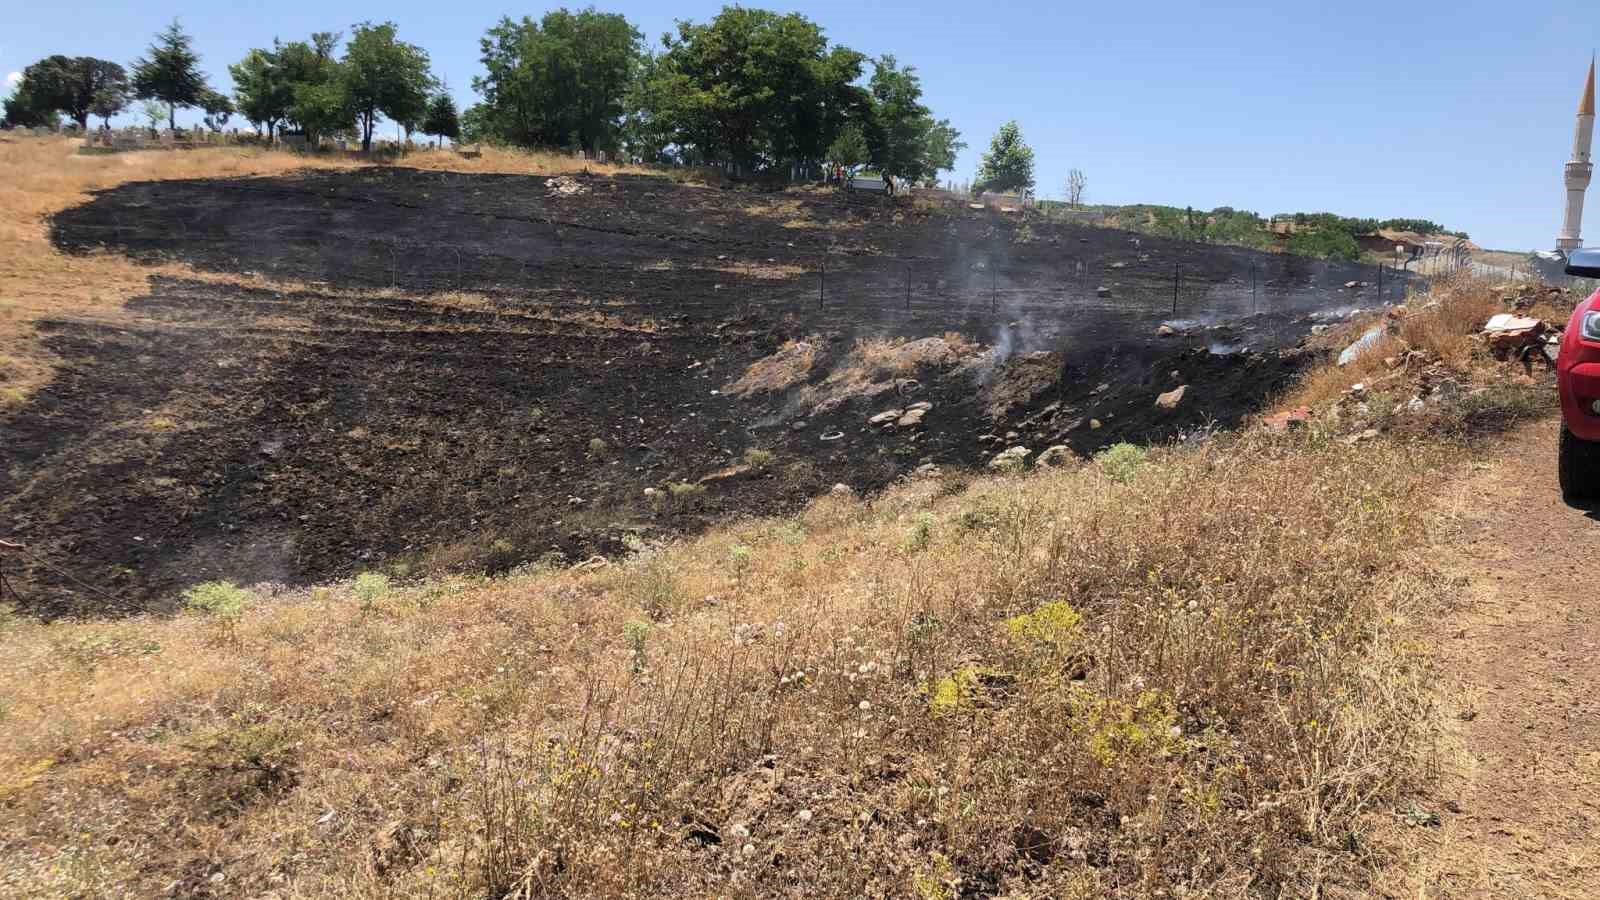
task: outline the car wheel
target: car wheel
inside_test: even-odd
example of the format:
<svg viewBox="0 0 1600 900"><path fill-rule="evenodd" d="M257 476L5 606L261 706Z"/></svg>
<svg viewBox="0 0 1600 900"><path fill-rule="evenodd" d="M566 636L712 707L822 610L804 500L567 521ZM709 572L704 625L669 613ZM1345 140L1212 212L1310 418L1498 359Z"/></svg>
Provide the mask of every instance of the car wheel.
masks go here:
<svg viewBox="0 0 1600 900"><path fill-rule="evenodd" d="M1558 467L1560 484L1564 498L1570 502L1588 501L1600 498L1600 442L1585 441L1578 438L1563 424L1561 428Z"/></svg>

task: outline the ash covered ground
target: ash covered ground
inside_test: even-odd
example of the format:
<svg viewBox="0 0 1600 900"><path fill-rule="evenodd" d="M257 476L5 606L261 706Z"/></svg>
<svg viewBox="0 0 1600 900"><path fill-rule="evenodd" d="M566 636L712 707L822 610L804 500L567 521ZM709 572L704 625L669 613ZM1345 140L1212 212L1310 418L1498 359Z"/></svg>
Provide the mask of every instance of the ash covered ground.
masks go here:
<svg viewBox="0 0 1600 900"><path fill-rule="evenodd" d="M55 380L0 422L0 515L44 561L13 574L26 607L47 615L168 608L185 585L212 579L296 584L339 578L364 569L497 571L556 553L570 560L620 552L628 542L694 530L729 515L782 513L839 482L868 493L916 470L972 471L1011 446L1090 453L1116 441L1156 442L1248 415L1307 362L1294 345L1318 322L1379 301L1372 270L967 209L816 190L769 192L688 185L661 177L463 175L387 167L271 178L124 184L54 218L53 238L61 249L187 262L203 275L190 279L155 278L118 326L61 319L40 324L61 364ZM1176 409L1157 408L1157 395L1185 386ZM60 572L102 587L118 600L86 591Z"/></svg>

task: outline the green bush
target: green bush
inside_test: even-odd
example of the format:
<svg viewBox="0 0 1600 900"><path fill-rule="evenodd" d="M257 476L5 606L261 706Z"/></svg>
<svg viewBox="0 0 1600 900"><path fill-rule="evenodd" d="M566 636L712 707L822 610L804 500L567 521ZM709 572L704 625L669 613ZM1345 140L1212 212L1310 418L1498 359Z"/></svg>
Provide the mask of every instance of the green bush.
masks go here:
<svg viewBox="0 0 1600 900"><path fill-rule="evenodd" d="M1119 483L1131 483L1147 463L1148 451L1141 447L1125 442L1110 446L1095 456L1095 461L1108 478Z"/></svg>

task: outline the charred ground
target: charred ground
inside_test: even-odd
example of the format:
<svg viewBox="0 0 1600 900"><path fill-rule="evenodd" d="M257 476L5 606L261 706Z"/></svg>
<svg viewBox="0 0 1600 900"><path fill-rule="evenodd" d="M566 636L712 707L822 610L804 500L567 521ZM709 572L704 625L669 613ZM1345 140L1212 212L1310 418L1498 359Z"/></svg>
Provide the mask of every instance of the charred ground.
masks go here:
<svg viewBox="0 0 1600 900"><path fill-rule="evenodd" d="M62 319L42 324L62 364L55 380L2 423L0 514L44 562L29 564L18 586L27 605L44 614L164 605L183 585L211 578L306 583L378 566L503 568L556 551L569 558L620 549L627 537L679 532L735 512L778 512L840 481L870 491L919 466L973 467L1011 443L1088 452L1118 440L1161 441L1209 422L1234 423L1287 381L1302 361L1291 349L1320 310L1376 303L1368 272L1310 261L966 210L816 191L766 193L682 184L666 178L470 175L378 168L277 178L127 184L55 217L52 236L61 249L187 262L200 276L156 279L118 327ZM866 367L849 391L838 374L863 365L859 339L921 339L949 334L950 355L903 370ZM808 350L805 371L765 392L729 393L752 364L799 345ZM892 430L866 424L871 414L915 403L932 403L921 424ZM1177 411L1156 411L1154 395L1183 384L1189 391ZM86 592L61 573L104 587L120 601ZM1174 317L1173 268L1182 276ZM772 453L751 466L749 448Z"/></svg>

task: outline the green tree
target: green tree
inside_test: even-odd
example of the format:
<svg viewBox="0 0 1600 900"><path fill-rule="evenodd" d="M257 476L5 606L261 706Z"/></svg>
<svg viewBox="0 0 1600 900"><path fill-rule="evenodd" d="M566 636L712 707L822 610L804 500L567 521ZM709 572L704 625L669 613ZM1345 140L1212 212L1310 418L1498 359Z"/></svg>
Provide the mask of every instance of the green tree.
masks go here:
<svg viewBox="0 0 1600 900"><path fill-rule="evenodd" d="M429 97L435 85L426 52L417 46L397 40L397 28L391 21L380 24L362 23L354 27L339 69L338 83L348 107L353 112L360 132L363 152L370 152L374 125L384 116L399 123L414 123L421 120L426 111Z"/></svg>
<svg viewBox="0 0 1600 900"><path fill-rule="evenodd" d="M287 80L279 63L276 45L274 50L253 49L238 63L229 66L229 72L235 86L234 95L237 110L246 120L259 129L264 127L269 141L274 137L279 124L288 118L290 109L294 101L294 85Z"/></svg>
<svg viewBox="0 0 1600 900"><path fill-rule="evenodd" d="M126 71L118 64L91 57L72 57L53 55L26 67L14 95L30 109L41 114L56 112L64 113L82 129L87 129L89 116L98 109L108 108L117 100L125 107L128 84ZM122 106L116 106L106 117L115 113Z"/></svg>
<svg viewBox="0 0 1600 900"><path fill-rule="evenodd" d="M960 138L960 133L950 123L948 119L942 119L933 123L926 138L927 172L925 180L930 185L936 184L939 171L954 170L958 154L968 146Z"/></svg>
<svg viewBox="0 0 1600 900"><path fill-rule="evenodd" d="M489 29L479 43L486 75L474 78L473 89L483 97L482 116L487 128L505 142L526 146L577 146L588 152L616 148L620 142L626 99L643 61L641 33L621 15L598 12L592 8L573 13L563 8L546 13L538 23L526 16L518 22L507 17Z"/></svg>
<svg viewBox="0 0 1600 900"><path fill-rule="evenodd" d="M1024 142L1017 123L1013 120L1002 126L992 139L990 148L982 156L976 180L983 190L998 192L1018 191L1023 192L1031 191L1034 186L1033 161L1033 150Z"/></svg>
<svg viewBox="0 0 1600 900"><path fill-rule="evenodd" d="M461 132L461 124L453 98L446 92L440 92L430 102L421 127L422 133L439 138L435 145L442 144L442 138L459 139Z"/></svg>
<svg viewBox="0 0 1600 900"><path fill-rule="evenodd" d="M845 168L847 176L853 176L855 169L868 161L870 152L865 138L860 128L853 125L846 125L827 150L827 160Z"/></svg>
<svg viewBox="0 0 1600 900"><path fill-rule="evenodd" d="M652 69L653 86L645 93L653 106L645 112L650 121L670 132L681 157L694 161L729 163L742 170L752 171L786 165L809 167L819 163L843 126L864 116L872 100L855 82L860 78L864 56L845 47L829 47L823 31L804 16L728 6L708 24L678 23L677 32L663 37L664 51Z"/></svg>
<svg viewBox="0 0 1600 900"><path fill-rule="evenodd" d="M198 69L199 57L192 48L192 40L175 20L167 29L157 35L146 56L135 62L132 83L134 96L141 100L154 100L167 105L169 128L175 129L175 110L180 107L186 108L198 105L203 94L209 90L205 77Z"/></svg>

